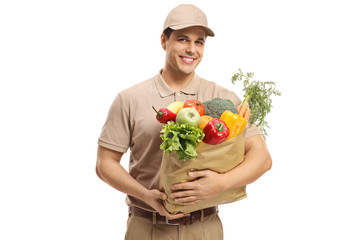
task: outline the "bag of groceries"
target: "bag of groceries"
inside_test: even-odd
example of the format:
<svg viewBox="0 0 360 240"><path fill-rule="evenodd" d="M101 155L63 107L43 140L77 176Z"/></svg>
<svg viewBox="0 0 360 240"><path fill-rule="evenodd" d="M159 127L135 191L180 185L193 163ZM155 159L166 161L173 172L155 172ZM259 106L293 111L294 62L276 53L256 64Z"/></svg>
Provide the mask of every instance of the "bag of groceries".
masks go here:
<svg viewBox="0 0 360 240"><path fill-rule="evenodd" d="M171 195L171 185L194 180L187 174L191 171L208 169L220 173L224 173L235 167L243 161L245 150L246 116L249 116L250 109L242 117L238 114L239 110L230 100L216 98L203 103L197 100L192 99L185 102L175 102L164 108L158 110L156 116L159 122L164 123L161 137L163 142L160 148L164 150L160 173L160 188L169 196ZM191 205L184 205L175 203L173 199L169 198L163 202L165 207L170 213L176 213L181 212L186 213L209 207L231 202L247 197L246 196L245 186L240 188L231 190L224 192L215 198Z"/></svg>
<svg viewBox="0 0 360 240"><path fill-rule="evenodd" d="M163 141L160 147L164 152L161 164L159 186L169 197L163 203L169 213L175 214L180 212L187 213L206 208L240 200L246 197L246 186L226 191L212 199L206 200L190 205L177 204L170 197L172 185L195 180L187 173L198 170L211 170L220 173L225 173L236 167L245 159L245 142L246 126L248 122L252 124L256 123L263 132L264 138L266 134L264 126L269 127L264 119L266 114L270 111L271 105L270 94L280 95L280 91L274 90L272 82L248 82L252 75L247 73L246 77L241 71L233 76L233 82L245 76L244 85L246 96L241 105L235 106L229 99L216 98L203 102L193 99L183 102L178 101L158 110L153 107L156 112L156 119L163 124L160 137ZM265 87L270 84L270 88Z"/></svg>
<svg viewBox="0 0 360 240"><path fill-rule="evenodd" d="M180 161L174 151L168 157L164 151L160 172L160 187L169 197L171 193L171 185L178 183L191 181L194 179L188 176L188 172L195 170L202 170L207 169L215 171L219 173L223 173L228 171L235 167L243 161L245 148L245 130L237 136L217 145L212 145L200 142L196 148L197 158L189 159L185 161ZM174 199L168 197L168 199L164 201L164 206L169 212L174 214L180 212L187 213L213 206L215 206L240 200L246 197L245 187L231 190L222 193L215 198L190 205L183 205L174 202Z"/></svg>

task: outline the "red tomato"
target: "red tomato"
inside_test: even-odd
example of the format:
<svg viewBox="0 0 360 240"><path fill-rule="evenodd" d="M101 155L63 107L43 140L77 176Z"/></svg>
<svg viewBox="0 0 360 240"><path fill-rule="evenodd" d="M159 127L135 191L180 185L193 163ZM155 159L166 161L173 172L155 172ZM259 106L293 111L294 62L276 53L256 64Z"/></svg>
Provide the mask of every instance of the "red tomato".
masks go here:
<svg viewBox="0 0 360 240"><path fill-rule="evenodd" d="M202 102L201 102L197 100L191 99L193 100L188 100L184 103L183 108L194 108L199 112L200 116L203 116L205 113L205 108Z"/></svg>

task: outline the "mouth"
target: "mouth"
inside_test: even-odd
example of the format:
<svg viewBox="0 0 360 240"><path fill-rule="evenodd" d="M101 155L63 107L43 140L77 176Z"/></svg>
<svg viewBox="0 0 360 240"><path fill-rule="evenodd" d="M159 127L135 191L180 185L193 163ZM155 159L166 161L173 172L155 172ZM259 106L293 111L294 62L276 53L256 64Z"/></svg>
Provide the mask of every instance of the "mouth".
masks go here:
<svg viewBox="0 0 360 240"><path fill-rule="evenodd" d="M190 57L180 56L180 58L184 63L188 64L192 64L196 58Z"/></svg>

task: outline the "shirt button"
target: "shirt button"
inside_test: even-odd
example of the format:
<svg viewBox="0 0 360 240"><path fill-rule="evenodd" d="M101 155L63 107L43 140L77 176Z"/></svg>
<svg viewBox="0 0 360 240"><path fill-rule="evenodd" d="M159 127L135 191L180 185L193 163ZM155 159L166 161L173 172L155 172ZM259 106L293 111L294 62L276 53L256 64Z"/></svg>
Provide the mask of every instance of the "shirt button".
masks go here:
<svg viewBox="0 0 360 240"><path fill-rule="evenodd" d="M181 96L181 93L179 92L178 91L177 96Z"/></svg>

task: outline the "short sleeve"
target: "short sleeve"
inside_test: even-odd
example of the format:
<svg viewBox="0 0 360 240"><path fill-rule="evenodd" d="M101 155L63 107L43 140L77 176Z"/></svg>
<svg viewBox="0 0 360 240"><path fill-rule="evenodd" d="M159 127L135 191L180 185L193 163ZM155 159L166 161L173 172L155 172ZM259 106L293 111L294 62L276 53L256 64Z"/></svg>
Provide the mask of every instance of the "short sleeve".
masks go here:
<svg viewBox="0 0 360 240"><path fill-rule="evenodd" d="M125 153L130 146L131 138L131 130L129 114L129 108L120 92L114 100L112 104L108 113L107 118L101 132L98 142L99 145L116 151Z"/></svg>
<svg viewBox="0 0 360 240"><path fill-rule="evenodd" d="M247 127L245 138L248 138L255 135L262 134L262 132L260 128L259 128L254 124L249 124Z"/></svg>

